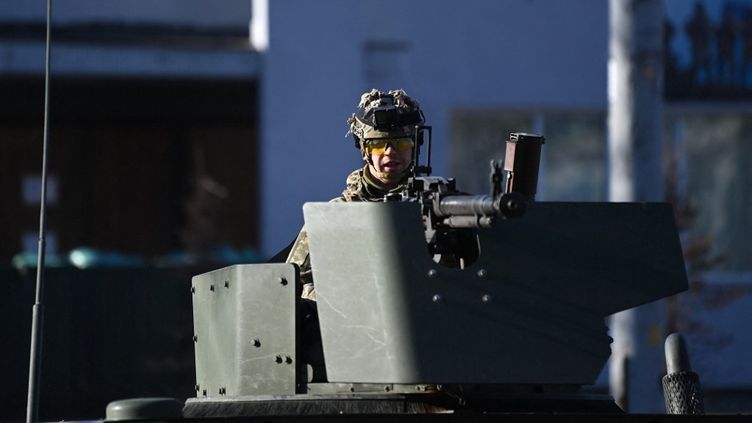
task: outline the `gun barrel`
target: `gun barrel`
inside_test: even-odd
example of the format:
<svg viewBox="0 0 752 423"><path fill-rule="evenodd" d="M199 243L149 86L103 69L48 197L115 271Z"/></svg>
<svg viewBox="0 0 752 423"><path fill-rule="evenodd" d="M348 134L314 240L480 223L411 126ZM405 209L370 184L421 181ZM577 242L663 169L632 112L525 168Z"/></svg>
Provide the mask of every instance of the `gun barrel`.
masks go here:
<svg viewBox="0 0 752 423"><path fill-rule="evenodd" d="M451 195L441 198L434 206L434 215L441 219L444 225L454 228L468 228L491 227L496 216L500 216L504 218L513 218L521 216L525 212L527 203L524 197L517 193L508 193L494 198L484 195Z"/></svg>
<svg viewBox="0 0 752 423"><path fill-rule="evenodd" d="M444 217L455 216L494 215L499 212L498 201L494 201L494 199L486 195L452 195L443 198L439 201L437 209L434 213L439 217Z"/></svg>

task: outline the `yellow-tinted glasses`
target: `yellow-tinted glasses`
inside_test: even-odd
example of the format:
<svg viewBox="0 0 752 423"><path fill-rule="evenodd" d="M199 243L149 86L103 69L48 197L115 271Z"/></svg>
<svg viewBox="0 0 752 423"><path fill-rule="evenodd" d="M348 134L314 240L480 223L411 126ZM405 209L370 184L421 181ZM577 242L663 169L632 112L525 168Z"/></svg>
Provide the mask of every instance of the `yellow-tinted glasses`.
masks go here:
<svg viewBox="0 0 752 423"><path fill-rule="evenodd" d="M403 152L412 149L414 146L414 142L412 138L406 137L399 138L382 138L366 139L364 143L367 154L384 155L389 145L398 152Z"/></svg>

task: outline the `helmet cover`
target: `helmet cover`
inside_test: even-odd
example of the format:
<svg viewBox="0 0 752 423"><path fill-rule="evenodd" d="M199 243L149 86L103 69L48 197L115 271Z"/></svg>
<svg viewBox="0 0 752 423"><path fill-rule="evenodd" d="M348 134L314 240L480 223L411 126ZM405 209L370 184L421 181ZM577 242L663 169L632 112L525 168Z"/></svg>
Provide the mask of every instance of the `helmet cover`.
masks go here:
<svg viewBox="0 0 752 423"><path fill-rule="evenodd" d="M402 89L383 92L376 89L372 90L362 95L357 111L346 121L350 126L348 134L353 134L356 148L362 148L361 141L368 138L404 137L412 137L415 132L415 126L423 124L425 119L417 101L410 97Z"/></svg>

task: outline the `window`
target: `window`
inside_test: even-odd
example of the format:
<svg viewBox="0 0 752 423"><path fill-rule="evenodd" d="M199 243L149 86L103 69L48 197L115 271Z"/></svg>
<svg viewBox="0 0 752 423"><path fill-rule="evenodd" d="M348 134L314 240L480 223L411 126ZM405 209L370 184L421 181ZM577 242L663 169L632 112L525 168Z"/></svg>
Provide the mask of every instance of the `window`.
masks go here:
<svg viewBox="0 0 752 423"><path fill-rule="evenodd" d="M547 138L542 150L537 199L547 201L603 201L606 197L607 180L605 165L605 114L601 112L555 112L539 113L512 111L467 111L455 112L451 125L450 167L452 176L457 178L459 189L474 193L484 193L488 191L489 163L491 159L504 159L505 143L511 132L530 132L542 134Z"/></svg>

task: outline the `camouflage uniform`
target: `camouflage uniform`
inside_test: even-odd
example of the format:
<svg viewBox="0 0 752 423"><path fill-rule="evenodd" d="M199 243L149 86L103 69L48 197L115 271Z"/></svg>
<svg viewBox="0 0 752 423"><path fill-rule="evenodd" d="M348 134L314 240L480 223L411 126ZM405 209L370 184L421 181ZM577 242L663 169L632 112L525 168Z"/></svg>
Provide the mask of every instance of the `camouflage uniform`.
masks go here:
<svg viewBox="0 0 752 423"><path fill-rule="evenodd" d="M371 179L367 171L367 164L365 167L354 171L347 177L346 184L346 188L340 196L331 200L333 202L352 202L365 201L372 202L383 201L383 197L388 194L401 192L405 189L407 176L393 188L389 190L380 189ZM304 226L295 241L286 262L297 264L300 268L300 279L303 286L302 291L301 298L315 301L315 294L312 275L307 234Z"/></svg>

